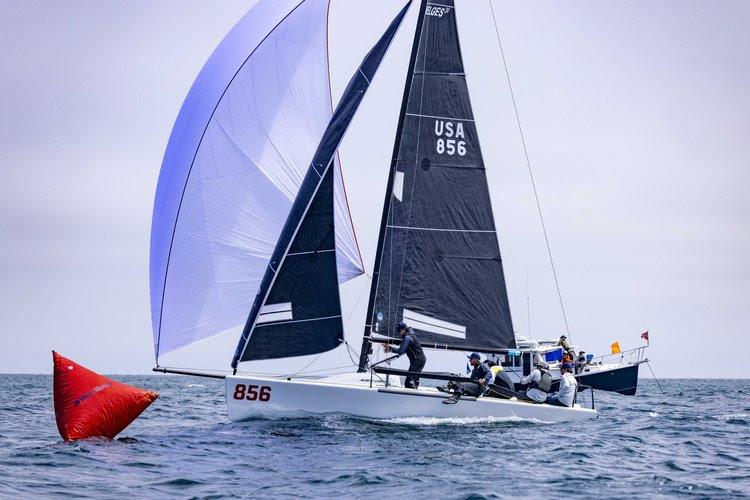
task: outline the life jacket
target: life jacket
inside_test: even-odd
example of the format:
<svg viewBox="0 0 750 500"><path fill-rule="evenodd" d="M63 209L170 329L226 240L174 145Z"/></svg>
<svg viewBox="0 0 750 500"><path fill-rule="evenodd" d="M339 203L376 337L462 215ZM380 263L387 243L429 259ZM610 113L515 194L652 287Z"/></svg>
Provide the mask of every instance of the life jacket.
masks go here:
<svg viewBox="0 0 750 500"><path fill-rule="evenodd" d="M407 335L412 337L412 341L408 347L405 353L410 362L426 359L424 352L420 343L417 337L414 333L412 329L410 328L404 338L404 340Z"/></svg>
<svg viewBox="0 0 750 500"><path fill-rule="evenodd" d="M506 372L498 365L490 368L494 376L494 385L507 388L507 389L514 390L514 384L512 380Z"/></svg>
<svg viewBox="0 0 750 500"><path fill-rule="evenodd" d="M532 381L530 384L530 388L535 388L545 393L549 393L551 389L552 379L550 372L546 370L540 369L539 370L541 374L541 379L538 381Z"/></svg>

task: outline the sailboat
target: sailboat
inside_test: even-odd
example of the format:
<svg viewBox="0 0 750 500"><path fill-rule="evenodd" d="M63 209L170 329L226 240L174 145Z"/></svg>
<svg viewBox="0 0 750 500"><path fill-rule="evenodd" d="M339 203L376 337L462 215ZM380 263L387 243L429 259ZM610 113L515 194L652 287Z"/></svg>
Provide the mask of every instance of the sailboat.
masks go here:
<svg viewBox="0 0 750 500"><path fill-rule="evenodd" d="M424 348L507 355L516 347L490 196L465 76L453 0L421 0L387 184L359 358L349 372L320 378L256 375L244 367L261 360L280 360L350 348L344 334L339 285L363 272L336 152L412 2L402 8L356 70L335 109L331 109L327 53L328 0L261 0L232 30L208 60L186 98L170 137L158 184L153 217L151 255L151 301L157 371L198 375L198 371L160 367L160 356L244 323L231 363L232 374L214 376L224 378L229 419L240 420L261 415L338 412L374 418L419 417L483 417L524 418L555 422L595 418L595 409L577 403L571 408L509 399L461 397L457 404L441 404L449 395L424 385L418 389L401 388L400 378L411 373L373 361L373 345L398 343L394 327L403 320L415 331ZM448 372L421 373L422 379L466 381L465 377Z"/></svg>

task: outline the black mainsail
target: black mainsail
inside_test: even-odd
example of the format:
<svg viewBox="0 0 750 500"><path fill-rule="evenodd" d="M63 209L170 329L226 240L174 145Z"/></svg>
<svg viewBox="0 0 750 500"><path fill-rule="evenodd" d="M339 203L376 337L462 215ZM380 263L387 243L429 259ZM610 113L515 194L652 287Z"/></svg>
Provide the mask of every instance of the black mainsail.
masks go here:
<svg viewBox="0 0 750 500"><path fill-rule="evenodd" d="M234 369L240 361L281 358L325 352L338 346L343 340L343 328L337 274L334 225L333 160L336 151L410 4L406 4L365 58L348 85L325 131L285 223L239 341L232 363Z"/></svg>
<svg viewBox="0 0 750 500"><path fill-rule="evenodd" d="M384 206L359 368L365 370L371 350L370 335L394 336L395 325L403 320L416 331L422 341L447 344L457 348L478 346L501 349L514 346L514 337L500 253L487 182L463 66L453 0L434 2L423 0L409 66Z"/></svg>

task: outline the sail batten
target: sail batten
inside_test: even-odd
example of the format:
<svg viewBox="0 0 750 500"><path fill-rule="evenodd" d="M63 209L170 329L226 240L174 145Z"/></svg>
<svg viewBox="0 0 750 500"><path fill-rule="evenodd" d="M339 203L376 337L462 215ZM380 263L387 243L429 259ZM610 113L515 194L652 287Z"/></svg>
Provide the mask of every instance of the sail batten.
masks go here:
<svg viewBox="0 0 750 500"><path fill-rule="evenodd" d="M382 222L359 369L366 369L370 347L366 339L373 334L393 336L396 324L403 321L412 326L422 341L499 348L513 345L514 339L496 228L489 195L485 166L481 152L462 60L453 1L429 2L423 0L402 106ZM392 183L398 178L398 190Z"/></svg>
<svg viewBox="0 0 750 500"><path fill-rule="evenodd" d="M408 2L365 58L351 79L321 139L280 235L249 314L232 361L232 367L236 369L238 362L289 357L325 352L338 346L343 340L343 327L337 277L334 206L334 165L337 149L367 90L408 8Z"/></svg>

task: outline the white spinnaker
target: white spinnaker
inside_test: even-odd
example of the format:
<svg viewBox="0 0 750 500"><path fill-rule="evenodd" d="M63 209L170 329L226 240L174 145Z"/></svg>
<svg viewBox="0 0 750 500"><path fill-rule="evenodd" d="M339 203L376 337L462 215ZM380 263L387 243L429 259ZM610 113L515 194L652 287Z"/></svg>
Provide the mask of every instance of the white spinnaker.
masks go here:
<svg viewBox="0 0 750 500"><path fill-rule="evenodd" d="M261 0L230 32L205 65L185 101L170 138L161 171L153 215L151 251L151 301L155 348L157 356L245 323L266 266L315 149L332 114L328 68L327 28L328 0ZM337 167L335 205L338 276L341 283L362 273L362 265L349 214L342 180Z"/></svg>

